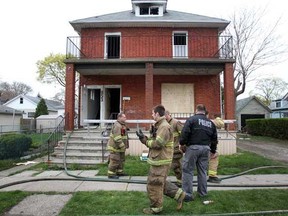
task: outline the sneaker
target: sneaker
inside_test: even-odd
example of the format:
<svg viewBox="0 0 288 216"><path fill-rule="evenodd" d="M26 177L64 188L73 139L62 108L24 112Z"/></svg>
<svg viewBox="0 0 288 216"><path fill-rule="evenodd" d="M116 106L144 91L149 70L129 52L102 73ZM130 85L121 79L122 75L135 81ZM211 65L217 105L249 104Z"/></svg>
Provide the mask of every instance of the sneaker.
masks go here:
<svg viewBox="0 0 288 216"><path fill-rule="evenodd" d="M207 182L214 183L220 183L221 181L222 180L217 177L212 177L210 175L207 181Z"/></svg>
<svg viewBox="0 0 288 216"><path fill-rule="evenodd" d="M128 176L128 174L124 173L117 173L118 176Z"/></svg>
<svg viewBox="0 0 288 216"><path fill-rule="evenodd" d="M143 211L144 214L149 215L158 214L151 209L152 208L144 208Z"/></svg>
<svg viewBox="0 0 288 216"><path fill-rule="evenodd" d="M184 202L190 202L194 200L194 198L190 196L186 195L184 199Z"/></svg>
<svg viewBox="0 0 288 216"><path fill-rule="evenodd" d="M183 191L181 194L181 195L177 201L178 205L177 203L177 208L175 209L180 210L181 210L183 205L183 202L186 196L186 193Z"/></svg>
<svg viewBox="0 0 288 216"><path fill-rule="evenodd" d="M109 179L119 179L119 176L113 175L112 176L108 176Z"/></svg>

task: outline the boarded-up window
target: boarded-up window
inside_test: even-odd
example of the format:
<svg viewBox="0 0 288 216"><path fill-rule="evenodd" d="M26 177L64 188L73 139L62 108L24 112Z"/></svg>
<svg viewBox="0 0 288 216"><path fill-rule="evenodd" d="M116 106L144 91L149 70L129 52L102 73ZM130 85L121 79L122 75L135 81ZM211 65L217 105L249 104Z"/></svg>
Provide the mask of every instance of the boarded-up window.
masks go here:
<svg viewBox="0 0 288 216"><path fill-rule="evenodd" d="M164 107L172 113L194 113L194 88L193 84L167 83L163 83L161 87L161 102Z"/></svg>

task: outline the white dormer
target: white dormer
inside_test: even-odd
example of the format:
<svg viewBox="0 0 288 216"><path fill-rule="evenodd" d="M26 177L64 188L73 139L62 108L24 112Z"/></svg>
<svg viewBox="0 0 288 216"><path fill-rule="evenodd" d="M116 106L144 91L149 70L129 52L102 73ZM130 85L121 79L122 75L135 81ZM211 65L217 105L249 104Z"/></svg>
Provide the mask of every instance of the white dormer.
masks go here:
<svg viewBox="0 0 288 216"><path fill-rule="evenodd" d="M136 16L163 16L163 15L166 11L167 4L167 0L131 0L132 2L132 12L135 13Z"/></svg>

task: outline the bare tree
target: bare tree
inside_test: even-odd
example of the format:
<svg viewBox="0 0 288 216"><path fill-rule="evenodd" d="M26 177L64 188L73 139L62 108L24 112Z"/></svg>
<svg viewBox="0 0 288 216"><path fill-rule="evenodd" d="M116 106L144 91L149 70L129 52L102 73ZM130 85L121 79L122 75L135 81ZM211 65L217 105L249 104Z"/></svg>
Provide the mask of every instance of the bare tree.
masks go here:
<svg viewBox="0 0 288 216"><path fill-rule="evenodd" d="M234 77L235 99L241 94L245 92L246 86L248 81L251 81L251 74L260 68L269 65L276 64L283 61L283 55L288 47L282 44L279 35L277 35L276 30L280 23L280 18L278 19L270 27L267 23L263 23L266 11L266 9L262 10L257 10L253 9L249 10L242 9L237 11L232 17L230 26L228 28L229 33L233 36L233 42L236 60L234 67Z"/></svg>
<svg viewBox="0 0 288 216"><path fill-rule="evenodd" d="M19 82L14 82L11 84L10 84L7 82L4 82L0 83L1 101L5 102L17 96L22 94L25 95L33 91L33 89L29 86L23 83Z"/></svg>
<svg viewBox="0 0 288 216"><path fill-rule="evenodd" d="M288 83L286 83L283 79L276 77L274 78L267 78L259 80L258 80L254 90L251 93L255 94L258 98L262 100L267 106L270 105L271 101L274 99L278 99L282 96L284 92L285 94L288 88Z"/></svg>

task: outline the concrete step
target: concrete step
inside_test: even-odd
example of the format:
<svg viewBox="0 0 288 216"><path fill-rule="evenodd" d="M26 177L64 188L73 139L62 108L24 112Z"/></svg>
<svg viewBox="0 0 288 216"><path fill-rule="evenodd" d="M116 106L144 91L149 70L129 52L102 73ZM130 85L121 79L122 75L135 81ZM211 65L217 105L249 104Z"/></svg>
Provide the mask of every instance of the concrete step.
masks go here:
<svg viewBox="0 0 288 216"><path fill-rule="evenodd" d="M83 158L88 157L86 158L95 157L102 157L103 153L105 155L103 156L108 156L108 152L103 152L105 153L99 152L87 152L71 151L67 151L66 153L66 157L76 157ZM55 152L51 155L58 157L64 157L64 153L62 152Z"/></svg>
<svg viewBox="0 0 288 216"><path fill-rule="evenodd" d="M92 160L80 160L76 159L72 158L74 159L67 158L66 161L66 163L67 165L72 164L85 165L83 166L88 165L94 165L107 163L107 159L103 161L102 159L95 159L95 158ZM62 159L58 158L51 157L50 162L52 164L63 166L63 157Z"/></svg>
<svg viewBox="0 0 288 216"><path fill-rule="evenodd" d="M73 150L77 151L77 150L85 152L88 151L102 151L104 149L105 151L107 147L105 144L104 146L100 145L69 145L66 150ZM54 151L64 151L64 145L61 145L56 147L55 146Z"/></svg>

